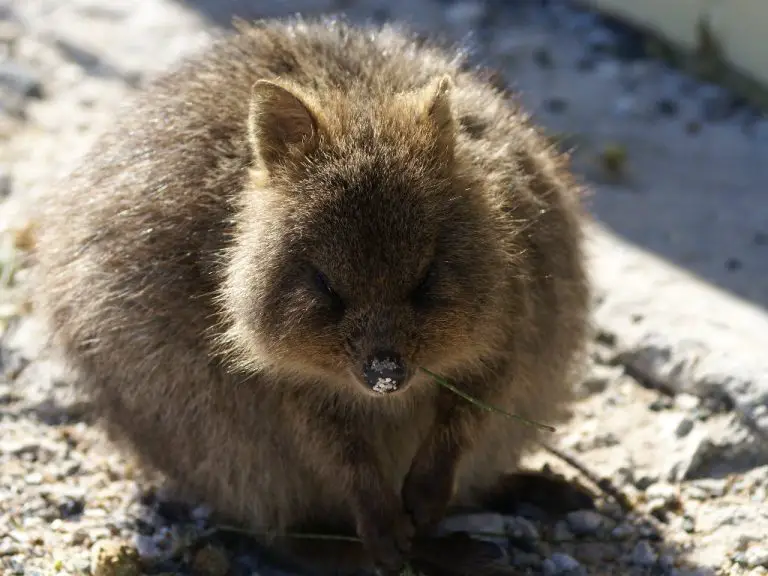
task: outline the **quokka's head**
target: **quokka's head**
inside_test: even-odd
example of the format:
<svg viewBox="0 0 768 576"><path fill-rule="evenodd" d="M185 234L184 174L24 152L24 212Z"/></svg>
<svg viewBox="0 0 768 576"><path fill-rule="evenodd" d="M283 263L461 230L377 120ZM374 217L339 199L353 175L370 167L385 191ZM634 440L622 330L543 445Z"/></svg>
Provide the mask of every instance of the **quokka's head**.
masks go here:
<svg viewBox="0 0 768 576"><path fill-rule="evenodd" d="M319 381L351 385L363 393L384 394L406 389L422 366L433 371L475 360L498 324L492 311L500 296L505 258L494 237L491 209L478 191L477 174L463 167L458 153L459 139L451 105L453 82L442 76L414 91L374 98L361 91L320 98L290 84L259 80L253 87L248 129L253 158L249 181L243 192L241 208L221 295L229 326L225 337L243 367L254 369L265 367Z"/></svg>

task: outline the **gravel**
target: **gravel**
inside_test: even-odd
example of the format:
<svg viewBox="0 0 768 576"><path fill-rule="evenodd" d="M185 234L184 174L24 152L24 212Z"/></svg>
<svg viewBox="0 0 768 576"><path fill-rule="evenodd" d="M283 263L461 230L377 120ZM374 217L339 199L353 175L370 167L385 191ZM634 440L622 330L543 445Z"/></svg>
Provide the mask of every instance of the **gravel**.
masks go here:
<svg viewBox="0 0 768 576"><path fill-rule="evenodd" d="M733 199L761 195L768 177L766 162L740 165L741 158L768 153L768 121L723 88L704 84L647 57L642 39L632 30L561 1L518 3L471 0L422 2L357 0L342 3L353 19L406 18L418 29L442 31L467 42L479 59L503 69L522 92L522 100L552 132L573 134L575 165L597 192L592 208L600 220L619 225L625 240L597 224L589 230L593 272L597 289L590 373L578 385L579 399L572 421L553 435L552 442L572 454L599 478L610 478L634 507L630 513L599 492L595 508L549 519L530 504L511 517L487 512L448 519L443 530L479 532L508 551L510 562L525 574L656 574L672 576L768 574L768 380L762 345L768 335L768 317L760 310L734 300L629 245L630 240L676 258L688 250L690 267L717 284L727 272L727 288L762 305L768 304L768 277L759 273L768 236L760 210L721 197L723 188ZM211 1L29 0L0 5L0 354L0 572L10 574L82 574L131 576L146 573L287 576L245 538L217 530L212 513L202 502L176 503L161 484L108 442L86 415L87 400L74 393L69 375L42 351L45 335L26 302L24 258L36 195L64 175L111 119L115 105L177 58L202 46L216 33L214 22L228 21L224 4ZM609 182L594 157L605 145L621 139L628 143L628 179ZM334 3L293 0L282 4L251 2L264 16L334 8ZM571 478L581 476L552 455L544 452L529 455L530 467L549 466ZM703 207L721 217L702 233ZM723 221L738 232L723 236Z"/></svg>

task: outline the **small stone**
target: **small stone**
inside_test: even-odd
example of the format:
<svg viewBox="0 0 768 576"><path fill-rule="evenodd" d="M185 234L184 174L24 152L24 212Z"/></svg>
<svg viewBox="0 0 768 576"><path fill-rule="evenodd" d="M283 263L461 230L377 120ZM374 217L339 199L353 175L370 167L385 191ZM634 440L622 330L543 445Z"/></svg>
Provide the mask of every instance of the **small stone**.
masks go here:
<svg viewBox="0 0 768 576"><path fill-rule="evenodd" d="M549 111L555 114L559 114L564 112L567 107L567 102L565 99L557 97L553 97L545 100L544 105L547 109Z"/></svg>
<svg viewBox="0 0 768 576"><path fill-rule="evenodd" d="M25 478L25 482L29 485L39 485L43 483L43 475L39 472L35 472L28 474Z"/></svg>
<svg viewBox="0 0 768 576"><path fill-rule="evenodd" d="M741 551L738 551L730 555L730 558L732 562L740 566L747 566L747 558L745 552Z"/></svg>
<svg viewBox="0 0 768 576"><path fill-rule="evenodd" d="M727 479L709 478L697 479L691 483L691 486L700 489L710 497L718 498L723 496L727 490Z"/></svg>
<svg viewBox="0 0 768 576"><path fill-rule="evenodd" d="M69 495L71 496L64 496L57 501L58 510L61 518L68 519L82 514L85 508L85 501L83 497L75 496Z"/></svg>
<svg viewBox="0 0 768 576"><path fill-rule="evenodd" d="M157 544L154 539L153 535L141 534L136 534L134 538L134 542L137 550L141 558L146 559L153 559L160 556L160 551Z"/></svg>
<svg viewBox="0 0 768 576"><path fill-rule="evenodd" d="M675 406L684 411L691 411L699 407L700 403L700 398L692 394L684 393L679 393L674 398L674 402Z"/></svg>
<svg viewBox="0 0 768 576"><path fill-rule="evenodd" d="M695 532L695 524L694 519L690 516L687 515L683 517L682 524L682 529L687 533L691 533Z"/></svg>
<svg viewBox="0 0 768 576"><path fill-rule="evenodd" d="M666 521L667 515L667 507L664 501L660 499L653 499L648 502L646 506L648 512L655 517L662 521Z"/></svg>
<svg viewBox="0 0 768 576"><path fill-rule="evenodd" d="M617 540L625 540L629 538L635 534L635 529L629 524L620 524L614 528L611 532L611 537Z"/></svg>
<svg viewBox="0 0 768 576"><path fill-rule="evenodd" d="M598 65L596 69L596 73L603 78L608 80L612 80L616 79L619 75L621 68L619 62L612 60L602 60Z"/></svg>
<svg viewBox="0 0 768 576"><path fill-rule="evenodd" d="M649 543L645 540L641 540L636 545L631 554L630 560L633 564L646 567L654 565L657 561L658 555Z"/></svg>
<svg viewBox="0 0 768 576"><path fill-rule="evenodd" d="M768 245L768 232L760 231L755 232L752 238L752 243L757 246L764 246Z"/></svg>
<svg viewBox="0 0 768 576"><path fill-rule="evenodd" d="M558 570L557 566L551 558L547 558L542 561L541 565L541 569L542 573L546 576L553 576L557 574Z"/></svg>
<svg viewBox="0 0 768 576"><path fill-rule="evenodd" d="M556 542L562 542L574 540L574 536L565 521L561 521L556 522L552 535L552 540Z"/></svg>
<svg viewBox="0 0 768 576"><path fill-rule="evenodd" d="M100 540L91 548L91 572L92 576L141 576L142 570L138 554L135 548L119 541L109 540Z"/></svg>
<svg viewBox="0 0 768 576"><path fill-rule="evenodd" d="M614 106L615 115L622 117L630 116L636 114L637 110L637 102L635 97L630 95L623 95L617 99Z"/></svg>
<svg viewBox="0 0 768 576"><path fill-rule="evenodd" d="M213 546L209 544L198 551L195 555L192 564L194 572L200 576L225 576L228 572L230 568L230 561L225 551L218 547Z"/></svg>
<svg viewBox="0 0 768 576"><path fill-rule="evenodd" d="M645 491L646 489L659 481L658 475L651 472L644 474L637 478L634 483L635 487L641 491Z"/></svg>
<svg viewBox="0 0 768 576"><path fill-rule="evenodd" d="M762 546L753 546L745 551L744 556L745 554L746 566L753 568L763 567L768 568L768 547Z"/></svg>
<svg viewBox="0 0 768 576"><path fill-rule="evenodd" d="M664 395L660 395L648 405L649 410L656 412L667 410L673 407L673 400L669 397Z"/></svg>
<svg viewBox="0 0 768 576"><path fill-rule="evenodd" d="M731 257L726 259L724 266L726 270L731 272L740 270L743 265L740 259L735 257Z"/></svg>
<svg viewBox="0 0 768 576"><path fill-rule="evenodd" d="M13 181L12 177L10 173L7 169L0 167L0 201L6 198L11 195L13 188Z"/></svg>
<svg viewBox="0 0 768 576"><path fill-rule="evenodd" d="M596 27L591 29L586 36L585 41L590 50L597 53L611 53L617 42L617 38L612 32L612 31L604 27Z"/></svg>
<svg viewBox="0 0 768 576"><path fill-rule="evenodd" d="M573 534L578 535L591 535L597 532L604 523L604 517L598 513L592 510L580 510L568 513L567 518L568 526Z"/></svg>
<svg viewBox="0 0 768 576"><path fill-rule="evenodd" d="M16 457L20 457L26 454L36 454L40 448L40 443L32 439L22 441L4 441L0 442L0 454L5 454Z"/></svg>
<svg viewBox="0 0 768 576"><path fill-rule="evenodd" d="M553 553L549 559L553 562L555 569L554 574L565 574L578 571L582 568L581 564L570 555L563 553Z"/></svg>
<svg viewBox="0 0 768 576"><path fill-rule="evenodd" d="M442 533L461 532L474 533L476 538L486 540L500 545L506 547L507 543L505 521L504 517L499 514L491 513L480 513L474 514L448 517L442 521L439 527Z"/></svg>
<svg viewBox="0 0 768 576"><path fill-rule="evenodd" d="M581 383L581 388L588 394L597 394L604 391L621 377L623 373L623 368L619 367L596 364L590 370L589 374Z"/></svg>
<svg viewBox="0 0 768 576"><path fill-rule="evenodd" d="M675 568L675 557L669 554L664 554L659 557L658 563L659 567L667 573Z"/></svg>
<svg viewBox="0 0 768 576"><path fill-rule="evenodd" d="M676 425L673 430L674 434L678 438L682 438L686 436L693 430L694 424L694 420L689 417L685 416L679 419Z"/></svg>
<svg viewBox="0 0 768 576"><path fill-rule="evenodd" d="M698 134L701 130L702 126L700 122L693 120L686 122L685 126L685 130L687 134L692 135Z"/></svg>
<svg viewBox="0 0 768 576"><path fill-rule="evenodd" d="M12 556L20 553L18 545L8 540L3 540L0 544L0 557L8 556Z"/></svg>
<svg viewBox="0 0 768 576"><path fill-rule="evenodd" d="M25 99L38 99L43 97L43 93L42 84L38 76L26 67L13 61L0 62L0 85Z"/></svg>
<svg viewBox="0 0 768 576"><path fill-rule="evenodd" d="M621 466L611 475L611 480L616 487L623 487L634 484L635 479L634 474L634 468L630 465L624 465L626 466Z"/></svg>
<svg viewBox="0 0 768 576"><path fill-rule="evenodd" d="M646 489L646 497L650 500L659 500L663 503L665 507L675 505L679 502L678 497L678 491L676 487L670 484L661 482L657 482Z"/></svg>
<svg viewBox="0 0 768 576"><path fill-rule="evenodd" d="M679 104L674 100L670 98L659 98L656 103L656 109L661 115L669 117L675 116L679 110Z"/></svg>
<svg viewBox="0 0 768 576"><path fill-rule="evenodd" d="M544 68L552 68L554 64L552 55L548 49L544 47L537 47L533 52L533 60L539 67Z"/></svg>
<svg viewBox="0 0 768 576"><path fill-rule="evenodd" d="M509 517L505 519L505 524L506 532L511 540L534 542L539 540L539 534L537 529L527 518L519 517Z"/></svg>
<svg viewBox="0 0 768 576"><path fill-rule="evenodd" d="M667 470L666 479L672 482L679 482L690 479L695 477L706 463L711 460L715 451L715 446L703 431L696 435L690 435L685 439L689 442L687 448L679 460L672 462Z"/></svg>

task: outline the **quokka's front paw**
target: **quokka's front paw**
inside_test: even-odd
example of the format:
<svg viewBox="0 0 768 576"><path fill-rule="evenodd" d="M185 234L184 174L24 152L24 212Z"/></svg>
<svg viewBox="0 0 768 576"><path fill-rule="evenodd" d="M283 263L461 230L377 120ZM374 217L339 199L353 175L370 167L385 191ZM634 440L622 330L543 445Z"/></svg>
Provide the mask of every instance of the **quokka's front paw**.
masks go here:
<svg viewBox="0 0 768 576"><path fill-rule="evenodd" d="M455 471L451 462L430 462L415 460L404 482L402 493L403 502L406 510L409 514L417 531L425 531L431 529L444 518L446 511L454 493Z"/></svg>
<svg viewBox="0 0 768 576"><path fill-rule="evenodd" d="M403 509L400 499L393 494L391 498L387 498L385 503L382 499L369 499L362 502L357 518L357 528L358 534L376 566L382 569L388 574L399 574L405 566L406 558L411 548L411 541L414 535L414 527L410 518Z"/></svg>

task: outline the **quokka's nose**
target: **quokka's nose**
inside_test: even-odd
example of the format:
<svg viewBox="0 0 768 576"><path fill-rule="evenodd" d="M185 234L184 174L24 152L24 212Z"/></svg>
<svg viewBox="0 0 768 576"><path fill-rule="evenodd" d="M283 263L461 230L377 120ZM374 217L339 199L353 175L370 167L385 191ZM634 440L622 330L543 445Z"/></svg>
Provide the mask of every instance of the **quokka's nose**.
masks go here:
<svg viewBox="0 0 768 576"><path fill-rule="evenodd" d="M381 351L375 351L368 359L363 367L363 374L366 382L373 391L384 394L396 391L404 382L406 378L406 368L400 355L390 350L385 350Z"/></svg>

